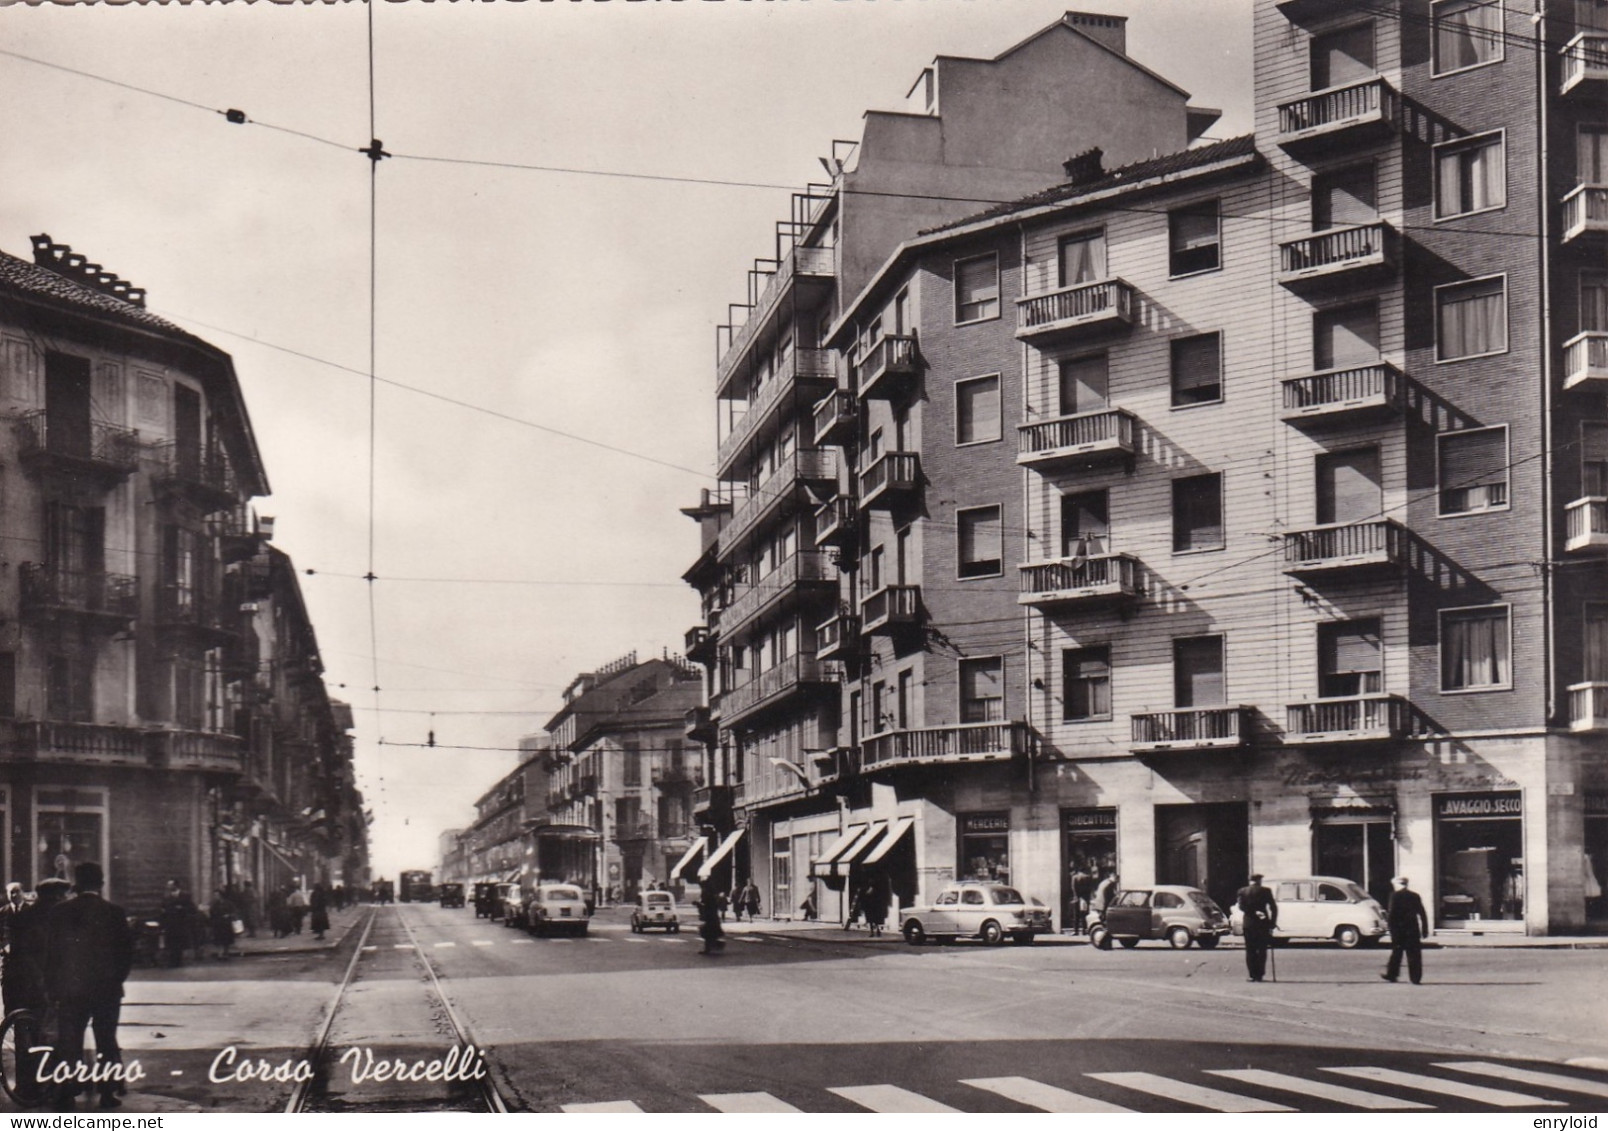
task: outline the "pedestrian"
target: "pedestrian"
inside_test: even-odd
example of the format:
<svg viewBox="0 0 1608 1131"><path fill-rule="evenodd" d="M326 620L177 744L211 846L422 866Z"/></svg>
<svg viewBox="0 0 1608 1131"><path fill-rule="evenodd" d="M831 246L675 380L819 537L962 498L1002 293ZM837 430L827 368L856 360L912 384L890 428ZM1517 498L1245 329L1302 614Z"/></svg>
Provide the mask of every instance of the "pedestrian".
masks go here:
<svg viewBox="0 0 1608 1131"><path fill-rule="evenodd" d="M262 919L263 912L259 895L252 881L246 880L243 886L239 910L248 937L255 938L258 926Z"/></svg>
<svg viewBox="0 0 1608 1131"><path fill-rule="evenodd" d="M1432 934L1424 905L1418 894L1409 888L1409 878L1403 875L1394 878L1386 916L1392 945L1385 972L1380 976L1386 981L1397 982L1404 954L1406 956L1410 981L1416 985L1422 982L1422 939Z"/></svg>
<svg viewBox="0 0 1608 1131"><path fill-rule="evenodd" d="M800 906L800 910L804 921L808 922L817 920L818 916L817 906L814 892L810 891Z"/></svg>
<svg viewBox="0 0 1608 1131"><path fill-rule="evenodd" d="M743 906L747 913L751 922L756 920L761 908L761 897L758 889L751 878L743 888L740 896Z"/></svg>
<svg viewBox="0 0 1608 1131"><path fill-rule="evenodd" d="M720 921L724 922L728 907L728 896L723 890L715 893L714 899L719 915Z"/></svg>
<svg viewBox="0 0 1608 1131"><path fill-rule="evenodd" d="M308 894L297 884L288 894L286 902L290 916L292 933L299 934L303 933L303 925L309 906Z"/></svg>
<svg viewBox="0 0 1608 1131"><path fill-rule="evenodd" d="M237 912L225 889L220 888L216 891L208 911L209 935L217 953L216 958L227 959L234 951L234 928Z"/></svg>
<svg viewBox="0 0 1608 1131"><path fill-rule="evenodd" d="M16 1042L18 1099L23 1107L37 1106L44 1098L37 1076L40 1054L34 1050L44 1043L48 1035L43 1031L49 1002L49 991L46 977L48 942L46 931L48 912L69 895L71 886L66 880L53 877L40 881L36 889L34 902L23 902L13 913L8 909L8 948L1 983L5 1011L26 1010L32 1014L32 1021L25 1026L20 1019Z"/></svg>
<svg viewBox="0 0 1608 1131"><path fill-rule="evenodd" d="M290 915L287 903L288 890L284 888L276 888L270 895L267 903L269 924L276 939L282 938L289 933Z"/></svg>
<svg viewBox="0 0 1608 1131"><path fill-rule="evenodd" d="M745 887L739 886L734 888L729 898L730 906L736 922L741 922L746 905Z"/></svg>
<svg viewBox="0 0 1608 1131"><path fill-rule="evenodd" d="M75 896L52 907L46 917L47 985L56 1010L57 1034L54 1056L69 1066L84 1060L84 1028L93 1028L97 1065L90 1066L98 1080L101 1109L117 1109L122 1060L117 1035L124 983L132 965L133 939L125 911L101 897L105 876L99 864L83 861L75 867ZM56 1110L73 1110L76 1088L68 1083L56 1098Z"/></svg>
<svg viewBox="0 0 1608 1131"><path fill-rule="evenodd" d="M1080 863L1075 866L1070 880L1072 921L1071 929L1074 934L1087 931L1090 900L1096 888L1096 878Z"/></svg>
<svg viewBox="0 0 1608 1131"><path fill-rule="evenodd" d="M168 880L159 915L163 938L165 965L177 967L184 965L184 953L194 945L193 932L194 921L197 909L193 901L177 880Z"/></svg>
<svg viewBox="0 0 1608 1131"><path fill-rule="evenodd" d="M310 912L310 927L317 941L323 941L325 934L330 928L328 892L322 883L315 883L309 902Z"/></svg>
<svg viewBox="0 0 1608 1131"><path fill-rule="evenodd" d="M700 895L698 906L700 922L700 934L704 944L699 953L706 955L716 954L724 948L722 920L724 911L721 906L724 896L723 892L715 893L706 888Z"/></svg>
<svg viewBox="0 0 1608 1131"><path fill-rule="evenodd" d="M874 881L867 881L862 890L860 898L860 906L866 920L870 937L881 937L889 908L889 896L884 884Z"/></svg>
<svg viewBox="0 0 1608 1131"><path fill-rule="evenodd" d="M1089 927L1104 921L1108 908L1114 903L1120 892L1120 877L1114 870L1104 878L1096 887L1090 904Z"/></svg>
<svg viewBox="0 0 1608 1131"><path fill-rule="evenodd" d="M1236 903L1243 916L1246 964L1249 982L1263 982L1268 956L1277 922L1278 908L1272 892L1262 884L1263 876L1257 873L1250 876L1250 882L1237 893Z"/></svg>

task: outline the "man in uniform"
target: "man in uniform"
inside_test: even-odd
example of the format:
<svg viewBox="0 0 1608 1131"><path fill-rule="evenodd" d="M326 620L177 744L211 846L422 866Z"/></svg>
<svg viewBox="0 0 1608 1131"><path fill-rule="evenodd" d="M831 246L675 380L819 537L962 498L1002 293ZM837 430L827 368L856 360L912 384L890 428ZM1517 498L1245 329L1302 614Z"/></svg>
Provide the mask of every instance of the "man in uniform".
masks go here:
<svg viewBox="0 0 1608 1131"><path fill-rule="evenodd" d="M1277 920L1277 905L1271 891L1262 885L1262 874L1252 874L1248 885L1237 893L1237 905L1243 916L1246 964L1249 982L1263 982L1268 954Z"/></svg>
<svg viewBox="0 0 1608 1131"><path fill-rule="evenodd" d="M119 1081L104 1069L106 1064L122 1064L117 1034L124 983L132 965L133 941L125 910L103 899L104 874L99 864L84 861L75 867L75 897L52 908L46 919L48 988L57 1010L57 1040L53 1059L72 1065L83 1059L85 1026L92 1026L102 1078L99 1085L101 1109L110 1109L122 1106L116 1095ZM70 1085L58 1097L58 1109L71 1110L74 1096Z"/></svg>
<svg viewBox="0 0 1608 1131"><path fill-rule="evenodd" d="M1403 954L1407 959L1410 982L1420 985L1422 978L1422 939L1431 932L1423 902L1417 893L1409 889L1406 875L1393 878L1394 889L1391 894L1387 910L1387 919L1392 945L1385 972L1380 977L1392 983L1398 981Z"/></svg>

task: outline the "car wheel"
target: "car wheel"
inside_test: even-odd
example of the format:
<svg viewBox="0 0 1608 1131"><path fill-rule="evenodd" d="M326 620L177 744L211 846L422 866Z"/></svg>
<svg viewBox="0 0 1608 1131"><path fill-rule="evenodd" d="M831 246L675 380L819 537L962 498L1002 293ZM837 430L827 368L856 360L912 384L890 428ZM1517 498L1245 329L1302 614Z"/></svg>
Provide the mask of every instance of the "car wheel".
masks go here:
<svg viewBox="0 0 1608 1131"><path fill-rule="evenodd" d="M906 922L903 932L906 942L911 946L922 946L926 941L926 933L922 925L918 920L913 919Z"/></svg>
<svg viewBox="0 0 1608 1131"><path fill-rule="evenodd" d="M1137 937L1122 937L1117 940L1125 949L1132 949L1138 946L1139 940Z"/></svg>
<svg viewBox="0 0 1608 1131"><path fill-rule="evenodd" d="M1106 928L1098 925L1090 929L1089 938L1089 943L1097 949L1106 950L1112 949L1112 937Z"/></svg>
<svg viewBox="0 0 1608 1131"><path fill-rule="evenodd" d="M1203 949L1212 949L1216 947L1220 941L1218 935L1203 935L1196 940L1199 946Z"/></svg>
<svg viewBox="0 0 1608 1131"><path fill-rule="evenodd" d="M680 930L679 924L669 926L669 933L679 934Z"/></svg>
<svg viewBox="0 0 1608 1131"><path fill-rule="evenodd" d="M1193 937L1188 928L1180 925L1169 929L1167 936L1169 944L1175 949L1187 949L1193 944Z"/></svg>
<svg viewBox="0 0 1608 1131"><path fill-rule="evenodd" d="M985 945L997 945L1003 942L1004 933L999 923L993 920L988 920L983 923L977 935Z"/></svg>
<svg viewBox="0 0 1608 1131"><path fill-rule="evenodd" d="M1010 935L1011 941L1014 945L1030 945L1033 941L1035 935L1031 932L1017 932Z"/></svg>
<svg viewBox="0 0 1608 1131"><path fill-rule="evenodd" d="M1334 936L1341 948L1352 949L1358 947L1362 937L1359 928L1348 924L1337 928Z"/></svg>

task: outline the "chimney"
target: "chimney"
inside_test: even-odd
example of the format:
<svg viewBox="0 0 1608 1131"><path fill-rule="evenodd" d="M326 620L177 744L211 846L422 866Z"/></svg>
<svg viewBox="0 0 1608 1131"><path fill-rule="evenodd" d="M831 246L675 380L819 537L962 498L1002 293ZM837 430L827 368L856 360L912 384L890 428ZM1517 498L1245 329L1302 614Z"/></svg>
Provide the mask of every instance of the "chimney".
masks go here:
<svg viewBox="0 0 1608 1131"><path fill-rule="evenodd" d="M1126 17L1068 11L1064 18L1066 23L1121 55L1126 56Z"/></svg>
<svg viewBox="0 0 1608 1131"><path fill-rule="evenodd" d="M145 291L127 282L98 264L90 263L84 255L72 251L69 245L55 243L47 233L31 236L35 265L46 269L80 284L140 308L145 306Z"/></svg>
<svg viewBox="0 0 1608 1131"><path fill-rule="evenodd" d="M1096 146L1077 155L1063 162L1063 168L1069 185L1082 185L1092 183L1104 176L1103 161L1103 150Z"/></svg>

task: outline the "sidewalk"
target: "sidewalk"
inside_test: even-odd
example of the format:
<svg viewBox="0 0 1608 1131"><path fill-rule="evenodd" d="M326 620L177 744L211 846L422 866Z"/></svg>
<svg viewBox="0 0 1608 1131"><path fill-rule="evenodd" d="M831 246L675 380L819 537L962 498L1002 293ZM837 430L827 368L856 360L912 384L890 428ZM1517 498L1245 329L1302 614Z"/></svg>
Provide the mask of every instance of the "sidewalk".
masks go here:
<svg viewBox="0 0 1608 1131"><path fill-rule="evenodd" d="M330 910L331 927L322 941L318 940L304 922L303 934L293 934L277 939L270 928L260 926L256 937L240 936L234 942L240 956L245 957L268 954L279 955L336 949L344 941L348 932L361 923L369 905L360 903L341 910Z"/></svg>

